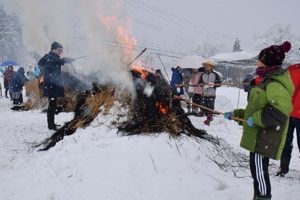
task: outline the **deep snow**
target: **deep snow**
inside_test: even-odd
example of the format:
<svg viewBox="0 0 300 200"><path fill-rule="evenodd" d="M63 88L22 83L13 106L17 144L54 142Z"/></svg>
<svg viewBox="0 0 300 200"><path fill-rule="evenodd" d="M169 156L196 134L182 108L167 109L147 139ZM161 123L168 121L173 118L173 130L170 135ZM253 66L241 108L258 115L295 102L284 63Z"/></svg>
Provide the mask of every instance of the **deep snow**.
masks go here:
<svg viewBox="0 0 300 200"><path fill-rule="evenodd" d="M108 116L100 114L86 129L80 128L71 136L67 136L54 147L47 151L41 152L31 148L34 144L42 141L54 133L47 129L46 115L40 110L20 112L10 110L12 103L9 99L1 98L0 103L0 178L0 199L6 200L69 199L75 200L80 199L90 200L97 199L131 200L135 199L164 200L184 199L195 200L203 199L218 200L229 200L252 199L253 195L252 180L249 169L238 173L245 178L237 178L231 170L225 171L208 158L216 156L213 145L206 141L197 140L191 137L183 136L177 139L169 137L168 133L122 137L117 134L117 130L110 122L119 120L115 113L124 113L117 101ZM289 199L293 200L300 199L299 183L300 175L298 168L300 163L299 158L299 152L295 143L290 167L292 169L287 178L275 177L276 168L270 168L273 200ZM228 121L221 115L215 115L210 127L202 125L205 118L190 116L191 121L197 128L204 129L210 134L226 140L233 150L248 155L247 151L238 146L243 129L233 121ZM223 112L229 111L237 107L244 109L247 103L245 92L241 89L226 86L217 89L216 110ZM72 113L60 113L56 118L56 123L61 124L74 118ZM270 161L278 166L280 161Z"/></svg>

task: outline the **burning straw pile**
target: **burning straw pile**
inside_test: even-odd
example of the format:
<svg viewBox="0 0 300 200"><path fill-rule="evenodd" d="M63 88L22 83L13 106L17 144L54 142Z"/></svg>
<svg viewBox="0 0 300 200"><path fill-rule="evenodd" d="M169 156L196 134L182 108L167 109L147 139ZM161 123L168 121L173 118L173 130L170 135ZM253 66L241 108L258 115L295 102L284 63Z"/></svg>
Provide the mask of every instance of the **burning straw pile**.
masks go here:
<svg viewBox="0 0 300 200"><path fill-rule="evenodd" d="M206 133L206 131L195 128L181 107L180 100L170 100L176 93L163 78L164 77L157 76L150 72L139 70L131 70L136 92L136 97L132 106L131 110L128 114L128 120L120 124L117 124L118 130L124 136L139 134L145 134L167 132L174 137L179 136L183 133L189 136L195 136L202 139L207 140L216 145L219 145L219 140ZM102 110L98 109L104 105L105 107L105 112L108 112L114 104L114 99L112 94L113 90L107 85L103 87L98 87L95 83L92 91L86 91L77 96L77 103L75 109L75 115L73 119L67 123L49 138L35 147L43 147L39 150L47 150L64 138L64 136L73 134L77 128L88 126L97 116Z"/></svg>
<svg viewBox="0 0 300 200"><path fill-rule="evenodd" d="M112 93L112 91L108 85L100 87L94 83L94 87L93 91L86 91L82 93L77 96L77 103L75 109L75 114L74 118L70 121L64 124L65 125L61 128L50 137L42 143L34 147L43 147L39 150L47 150L55 145L59 141L63 139L65 135L70 135L74 133L79 127L85 127L89 125L97 116L102 110L98 109L102 106L106 107L104 108L107 113L114 104L114 99Z"/></svg>
<svg viewBox="0 0 300 200"><path fill-rule="evenodd" d="M172 98L176 93L168 84L163 77L154 75L153 73L137 69L132 70L132 74L136 89L137 96L133 106L133 109L128 121L123 123L118 127L119 131L125 135L131 135L145 133L150 133L169 132L171 136L178 136L183 133L189 136L194 136L218 143L214 138L206 133L206 131L195 128L181 107L180 101Z"/></svg>

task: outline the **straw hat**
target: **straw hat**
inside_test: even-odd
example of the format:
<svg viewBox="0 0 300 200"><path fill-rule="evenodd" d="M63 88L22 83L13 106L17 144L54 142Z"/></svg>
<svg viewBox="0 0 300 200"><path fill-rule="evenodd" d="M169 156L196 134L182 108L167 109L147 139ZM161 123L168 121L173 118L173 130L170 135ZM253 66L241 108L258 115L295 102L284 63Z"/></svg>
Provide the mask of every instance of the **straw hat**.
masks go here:
<svg viewBox="0 0 300 200"><path fill-rule="evenodd" d="M212 61L207 61L202 63L203 66L208 65L212 66L215 70L216 67Z"/></svg>

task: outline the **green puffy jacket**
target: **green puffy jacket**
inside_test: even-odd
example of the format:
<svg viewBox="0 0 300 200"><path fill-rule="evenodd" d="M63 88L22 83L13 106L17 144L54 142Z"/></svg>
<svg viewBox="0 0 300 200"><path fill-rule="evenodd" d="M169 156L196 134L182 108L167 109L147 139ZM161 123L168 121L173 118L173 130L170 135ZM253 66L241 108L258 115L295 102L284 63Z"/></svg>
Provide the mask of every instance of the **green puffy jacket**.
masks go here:
<svg viewBox="0 0 300 200"><path fill-rule="evenodd" d="M241 141L240 146L252 152L274 159L279 160L285 143L289 120L289 115L293 109L292 105L291 96L294 91L294 86L290 77L289 71L281 68L279 68L268 73L251 91L246 109L238 109L234 110L234 116L240 118L247 119L251 116L256 127L251 127L245 122L240 122L243 126L243 135Z"/></svg>

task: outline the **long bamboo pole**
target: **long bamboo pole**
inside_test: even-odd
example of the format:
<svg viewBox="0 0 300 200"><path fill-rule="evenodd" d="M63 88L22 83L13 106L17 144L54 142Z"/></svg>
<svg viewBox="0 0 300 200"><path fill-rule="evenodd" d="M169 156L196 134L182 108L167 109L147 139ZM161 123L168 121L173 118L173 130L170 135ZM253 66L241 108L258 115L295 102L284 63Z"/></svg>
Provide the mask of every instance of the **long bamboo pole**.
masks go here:
<svg viewBox="0 0 300 200"><path fill-rule="evenodd" d="M167 72L161 59L159 54L157 53L158 56L163 67L168 78L168 79L170 83L170 79Z"/></svg>
<svg viewBox="0 0 300 200"><path fill-rule="evenodd" d="M146 48L132 61L129 65L129 66L138 58L148 49Z"/></svg>
<svg viewBox="0 0 300 200"><path fill-rule="evenodd" d="M229 85L248 85L251 83L224 83L222 84L176 84L175 87L181 87L196 86L202 86L209 85L214 86Z"/></svg>
<svg viewBox="0 0 300 200"><path fill-rule="evenodd" d="M213 112L216 113L223 115L224 115L226 114L215 110L210 109L201 105L196 104L183 99L181 100L191 104L205 109ZM247 122L247 120L231 116L230 118L240 121L245 122Z"/></svg>

